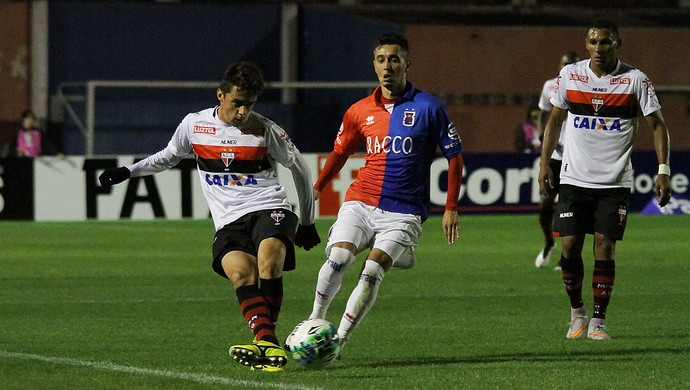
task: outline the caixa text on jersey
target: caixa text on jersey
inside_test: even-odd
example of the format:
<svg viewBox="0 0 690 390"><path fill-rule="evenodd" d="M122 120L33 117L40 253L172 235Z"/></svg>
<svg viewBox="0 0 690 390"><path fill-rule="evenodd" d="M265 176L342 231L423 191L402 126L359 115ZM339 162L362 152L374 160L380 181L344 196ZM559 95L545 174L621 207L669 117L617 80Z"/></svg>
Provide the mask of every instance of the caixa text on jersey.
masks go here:
<svg viewBox="0 0 690 390"><path fill-rule="evenodd" d="M205 180L207 184L211 185L222 186L233 186L254 185L258 184L257 181L253 175L229 174L220 175L207 173L205 176Z"/></svg>

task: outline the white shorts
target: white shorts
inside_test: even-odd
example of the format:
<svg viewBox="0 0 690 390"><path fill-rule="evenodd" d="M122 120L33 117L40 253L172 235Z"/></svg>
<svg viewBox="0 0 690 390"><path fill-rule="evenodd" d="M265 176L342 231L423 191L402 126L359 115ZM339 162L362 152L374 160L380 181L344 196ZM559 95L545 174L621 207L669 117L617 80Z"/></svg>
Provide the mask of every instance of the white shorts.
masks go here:
<svg viewBox="0 0 690 390"><path fill-rule="evenodd" d="M375 248L383 251L390 256L393 261L393 267L403 269L412 268L416 263L414 252L422 233L421 216L385 211L358 201L347 201L340 207L337 219L330 229L325 255L329 255L331 247L337 242L347 242L357 246L357 254L368 248Z"/></svg>

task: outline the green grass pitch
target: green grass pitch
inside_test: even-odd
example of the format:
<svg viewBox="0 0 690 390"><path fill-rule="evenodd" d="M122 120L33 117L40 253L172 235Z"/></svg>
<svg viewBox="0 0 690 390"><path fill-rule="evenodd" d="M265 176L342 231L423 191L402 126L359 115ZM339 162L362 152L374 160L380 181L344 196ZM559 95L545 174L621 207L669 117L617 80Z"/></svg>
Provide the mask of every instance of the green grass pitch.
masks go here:
<svg viewBox="0 0 690 390"><path fill-rule="evenodd" d="M251 371L235 363L227 354L229 344L250 342L252 336L240 314L230 283L212 272L210 262L213 229L211 221L17 222L0 222L0 389L348 389L556 389L587 388L624 389L690 389L690 293L687 286L690 273L689 216L644 216L632 214L624 240L617 246L617 277L607 321L614 341L565 340L569 318L568 303L558 271L534 268L533 261L542 243L536 215L460 216L462 238L452 247L443 242L439 216L428 220L417 252L418 266L411 270L388 272L375 305L346 347L342 360L323 370L308 370L292 362L279 374ZM286 295L277 331L281 339L310 312L317 273L324 259L324 243L309 252L298 249L298 269L284 275ZM328 319L337 325L363 258L346 275L343 288L331 307ZM585 249L585 306L591 313L591 235ZM331 220L323 219L316 224L324 242Z"/></svg>

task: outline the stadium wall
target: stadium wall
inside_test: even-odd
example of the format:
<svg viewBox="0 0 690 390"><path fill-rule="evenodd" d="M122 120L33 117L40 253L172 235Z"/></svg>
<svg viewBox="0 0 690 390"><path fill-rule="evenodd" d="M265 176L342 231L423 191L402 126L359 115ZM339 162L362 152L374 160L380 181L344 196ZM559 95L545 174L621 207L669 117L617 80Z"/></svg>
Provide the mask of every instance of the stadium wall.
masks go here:
<svg viewBox="0 0 690 390"><path fill-rule="evenodd" d="M451 26L407 25L406 31L411 47L413 61L409 78L418 86L434 93L445 101L461 135L466 152L504 152L513 150L513 132L516 124L524 118L529 101L537 99L545 80L558 76L560 56L566 51L575 50L583 58L589 58L585 46L585 27L475 26ZM690 86L690 56L684 55L690 45L690 28L641 28L619 26L623 44L619 52L620 59L644 71L656 86ZM679 93L658 92L663 112L671 134L671 146L673 150L690 150L690 92ZM642 119L635 150L653 150L652 133Z"/></svg>
<svg viewBox="0 0 690 390"><path fill-rule="evenodd" d="M512 133L515 124L524 117L528 101L537 95L544 80L556 75L558 58L564 50L575 50L585 56L582 27L429 25L399 25L314 6L299 7L298 63L300 80L337 81L374 81L370 58L370 42L379 32L404 29L410 40L413 61L409 78L419 87L436 94L446 102L464 141L467 153L505 153L513 150ZM49 92L53 96L60 83L95 79L138 80L147 79L213 81L230 61L248 58L263 67L267 80L280 80L280 6L272 3L242 4L223 2L123 2L83 1L50 1L48 14ZM159 96L134 90L116 94L103 93L96 109L97 154L152 153L164 146L183 115L214 104L213 91L169 91ZM328 150L345 108L362 95L362 91L301 91L297 105L282 105L277 90L264 95L258 110L282 124L302 150L315 153ZM620 58L644 70L657 85L690 85L690 56L683 55L690 44L690 28L644 28L620 26L624 42ZM0 85L6 93L0 99L0 144L13 138L19 112L28 106L28 80L19 75L7 80L9 69L32 69L30 56L21 56L22 48L29 45L29 2L1 2ZM690 101L686 93L659 93L665 117L670 127L672 150L690 150ZM83 135L53 100L49 118L42 118L65 154L84 155ZM636 150L652 150L651 136L643 123Z"/></svg>
<svg viewBox="0 0 690 390"><path fill-rule="evenodd" d="M266 81L281 81L281 4L235 4L228 2L206 2L188 3L60 1L50 3L49 15L50 89L54 94L62 83L95 80L141 80L216 81L230 63L241 60L253 61L262 68ZM217 104L214 89L116 90L101 89L97 97L95 127L97 131L95 153L101 155L152 153L165 146L171 134L185 115ZM381 32L402 30L401 26L318 7L300 7L298 41L298 77L300 81L372 81L371 61L352 60L369 57L373 41ZM297 104L282 104L280 90L267 90L256 107L258 111L281 124L305 151L321 151L330 147L343 113L351 103L365 95L361 90L299 91ZM60 111L53 116L64 119L62 142L65 154L86 154L83 136L71 118ZM77 99L72 104L81 118L85 118L85 105ZM328 137L314 137L314 132L327 131Z"/></svg>
<svg viewBox="0 0 690 390"><path fill-rule="evenodd" d="M511 153L514 125L524 117L528 103L538 95L544 80L556 76L559 57L564 50L575 50L585 57L583 27L423 25L400 25L315 6L300 6L298 22L298 78L302 81L375 81L369 57L373 39L381 32L393 30L406 32L411 44L412 65L409 78L416 86L434 93L446 102L464 141L466 152ZM58 1L49 3L50 92L54 93L61 82L97 79L207 81L216 80L228 63L241 59L251 60L263 67L267 80L280 81L280 6L275 4L243 4L216 2L186 3ZM185 114L216 104L213 91L168 90L161 94L131 91L101 91L96 109L96 154L152 153L165 145L177 124ZM262 98L256 110L281 123L302 150L315 153L328 151L346 107L364 95L362 91L328 90L324 91L301 91L295 105L282 105L279 91L270 91ZM644 70L656 85L690 85L690 56L682 55L690 45L690 28L642 28L620 26L624 44L620 53L622 59ZM673 150L690 150L690 103L687 93L664 94L660 97L670 130ZM67 154L84 155L83 136L62 111L54 115L65 118L62 143ZM643 123L636 150L651 150L651 134Z"/></svg>
<svg viewBox="0 0 690 390"><path fill-rule="evenodd" d="M110 158L88 159L82 156L56 157L42 157L35 159L0 159L0 219L23 219L41 221L152 219L209 218L209 212L202 194L194 159L185 159L173 169L156 175L131 179L123 184L108 188L99 187L97 177L104 169L129 164L137 160L137 156L124 155ZM465 154L464 182L459 201L460 213L517 213L536 212L539 200L537 176L539 168L539 158L533 155L517 154ZM634 213L647 209L656 202L653 192L654 177L657 170L656 158L653 152L634 152L635 175L629 210ZM364 161L363 155L350 158L341 172L323 191L317 205L317 217L335 216L348 188ZM690 213L690 203L688 196L690 152L679 152L672 155L674 201L666 209L667 213L683 212ZM442 157L432 163L430 183L433 214L442 214L447 192L447 163ZM327 154L304 154L315 180L326 159ZM297 196L289 171L280 166L278 173L282 178L292 204L297 205Z"/></svg>
<svg viewBox="0 0 690 390"><path fill-rule="evenodd" d="M2 1L0 5L0 73L0 107L0 158L8 153L7 148L16 135L22 111L26 109L29 105L30 88L29 83L29 73L27 67L29 55L29 26L28 22L29 14L29 8L25 2L8 2Z"/></svg>

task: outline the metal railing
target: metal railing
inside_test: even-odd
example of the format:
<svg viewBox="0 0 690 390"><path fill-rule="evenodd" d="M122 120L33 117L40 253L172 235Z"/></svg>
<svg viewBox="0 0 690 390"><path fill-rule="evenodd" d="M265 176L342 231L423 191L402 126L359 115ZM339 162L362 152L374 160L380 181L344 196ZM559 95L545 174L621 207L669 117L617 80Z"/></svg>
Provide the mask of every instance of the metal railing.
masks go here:
<svg viewBox="0 0 690 390"><path fill-rule="evenodd" d="M140 81L128 80L91 80L83 82L64 82L59 84L56 94L58 101L83 135L85 143L85 156L94 157L95 136L96 90L100 88L156 89L160 88L199 89L205 88L214 89L218 87L218 82L145 80ZM266 89L294 90L299 89L365 89L372 90L379 84L375 82L346 81L340 82L309 81L302 81L298 82L266 82ZM69 102L81 102L85 102L85 120L83 121ZM81 88L83 93L68 94L64 91L71 88Z"/></svg>
<svg viewBox="0 0 690 390"><path fill-rule="evenodd" d="M124 80L90 80L85 82L64 82L58 85L56 96L58 100L84 137L85 143L85 153L87 157L94 157L95 134L96 90L100 88L131 88L135 89L150 88L167 88L194 89L205 88L214 89L218 87L218 82L172 81L164 81L146 80L142 81ZM303 81L299 82L266 82L266 89L294 90L299 89L367 89L372 90L379 84L375 82L347 81L337 82L312 81ZM656 91L662 93L690 93L690 85L660 85L655 87ZM85 120L83 122L69 102L85 101ZM81 94L65 94L65 88L81 88L85 91Z"/></svg>

